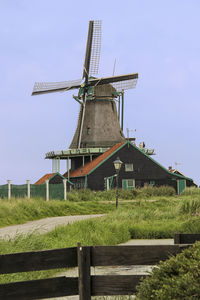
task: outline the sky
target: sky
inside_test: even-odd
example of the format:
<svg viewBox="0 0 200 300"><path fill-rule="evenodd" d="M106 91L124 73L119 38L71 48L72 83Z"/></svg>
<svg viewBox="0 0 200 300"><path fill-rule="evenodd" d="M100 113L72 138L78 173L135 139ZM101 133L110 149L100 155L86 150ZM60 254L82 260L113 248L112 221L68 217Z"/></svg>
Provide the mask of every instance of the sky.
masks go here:
<svg viewBox="0 0 200 300"><path fill-rule="evenodd" d="M35 96L31 96L34 81L60 81L81 79L89 20L102 20L102 41L99 76L112 76L115 59L116 60L115 75L139 72L139 78L136 88L125 92L124 133L128 127L136 138L136 145L144 141L147 147L155 150L156 155L152 157L165 167L171 166L178 169L188 177L192 178L199 186L200 182L199 170L200 166L199 154L200 144L200 120L199 116L200 106L200 92L199 88L200 72L200 40L199 36L200 20L200 0L143 0L105 1L29 0L0 0L0 136L1 140L0 155L0 184L5 184L8 178L15 184L23 184L28 179L33 183L45 174L51 172L51 160L45 160L45 153L54 150L64 150L68 148L75 132L80 105L71 97L79 92L75 90L66 92ZM65 172L67 165L63 162L61 172Z"/></svg>

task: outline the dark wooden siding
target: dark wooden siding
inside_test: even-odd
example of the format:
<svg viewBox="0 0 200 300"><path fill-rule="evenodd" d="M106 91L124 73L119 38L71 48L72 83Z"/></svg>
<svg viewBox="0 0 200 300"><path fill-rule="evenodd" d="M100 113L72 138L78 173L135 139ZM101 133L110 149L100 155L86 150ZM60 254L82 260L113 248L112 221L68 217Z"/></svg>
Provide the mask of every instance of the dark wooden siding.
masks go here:
<svg viewBox="0 0 200 300"><path fill-rule="evenodd" d="M85 177L71 177L70 180L73 184L73 188L76 189L84 189L85 187Z"/></svg>
<svg viewBox="0 0 200 300"><path fill-rule="evenodd" d="M136 185L143 186L151 181L155 181L155 185L159 186L160 185L170 185L176 188L176 176L170 174L160 166L158 165L148 157L135 148L131 144L127 144L118 151L106 161L93 171L88 177L88 188L95 190L104 190L104 178L114 175L115 173L113 162L118 156L123 163L119 175L119 187L122 188L122 179L135 179ZM133 163L134 170L130 172L125 171L125 163Z"/></svg>
<svg viewBox="0 0 200 300"><path fill-rule="evenodd" d="M63 178L57 174L57 175L54 176L54 177L49 180L49 184L58 184L63 183Z"/></svg>

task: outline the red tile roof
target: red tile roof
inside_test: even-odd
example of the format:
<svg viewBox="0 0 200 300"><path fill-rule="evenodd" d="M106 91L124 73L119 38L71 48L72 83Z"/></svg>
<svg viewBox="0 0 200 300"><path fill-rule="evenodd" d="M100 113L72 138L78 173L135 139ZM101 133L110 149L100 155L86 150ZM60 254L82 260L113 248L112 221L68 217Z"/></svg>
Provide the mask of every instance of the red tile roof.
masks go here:
<svg viewBox="0 0 200 300"><path fill-rule="evenodd" d="M50 174L46 174L42 177L36 182L34 183L37 185L39 185L45 183L45 181L49 179L54 175L56 174L54 173L48 173Z"/></svg>
<svg viewBox="0 0 200 300"><path fill-rule="evenodd" d="M71 172L69 176L72 177L79 177L84 176L86 175L96 167L108 157L116 150L124 144L126 143L122 142L116 144L105 152L96 158L92 161L87 163L83 166ZM65 177L67 173L65 173L64 175Z"/></svg>

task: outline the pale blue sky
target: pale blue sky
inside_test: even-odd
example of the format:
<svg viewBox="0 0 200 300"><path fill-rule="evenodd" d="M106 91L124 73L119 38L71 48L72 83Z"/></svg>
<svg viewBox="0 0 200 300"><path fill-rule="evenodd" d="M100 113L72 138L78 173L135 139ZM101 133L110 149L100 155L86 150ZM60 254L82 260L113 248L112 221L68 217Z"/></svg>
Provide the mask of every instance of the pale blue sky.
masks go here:
<svg viewBox="0 0 200 300"><path fill-rule="evenodd" d="M5 184L7 179L11 179L13 183L24 183L27 178L33 183L45 173L51 172L51 162L44 159L45 153L50 151L67 149L74 133L78 117L79 105L71 98L74 92L58 93L31 97L32 89L35 81L60 81L77 79L81 78L89 19L102 19L102 49L101 54L99 76L112 76L114 62L116 58L116 75L139 72L139 79L136 89L127 91L125 95L125 128L136 129L137 143L144 141L149 148L154 148L157 154L154 158L165 167L171 165L175 168L175 162L181 163L177 167L187 176L192 178L200 185L199 172L200 167L199 154L200 145L199 130L200 93L199 89L200 71L200 0L194 0L154 0L106 1L28 0L0 0L0 93L1 115L0 120L1 136L0 159L1 164L0 173L0 184ZM65 163L61 169L65 171Z"/></svg>

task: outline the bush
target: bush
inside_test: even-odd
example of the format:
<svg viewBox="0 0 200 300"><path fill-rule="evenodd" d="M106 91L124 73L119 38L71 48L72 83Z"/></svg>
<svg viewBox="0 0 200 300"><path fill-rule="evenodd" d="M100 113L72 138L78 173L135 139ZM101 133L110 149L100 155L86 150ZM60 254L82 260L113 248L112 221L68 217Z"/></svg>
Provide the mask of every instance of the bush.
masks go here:
<svg viewBox="0 0 200 300"><path fill-rule="evenodd" d="M126 200L130 200L135 199L138 194L137 189L133 189L129 190L119 189L119 198Z"/></svg>
<svg viewBox="0 0 200 300"><path fill-rule="evenodd" d="M90 191L92 190L86 189L82 189L78 190L73 190L68 193L67 194L67 200L76 202L83 201L91 201L95 200L95 196L94 192Z"/></svg>
<svg viewBox="0 0 200 300"><path fill-rule="evenodd" d="M167 186L154 187L149 185L149 186L141 188L131 189L132 190L119 189L119 196L120 200L130 200L138 198L140 199L143 198L149 198L153 196L171 196L175 195L175 191L173 187ZM89 189L81 189L79 190L74 190L70 191L67 195L67 199L70 201L90 201L97 200L111 201L116 199L116 189L111 189L107 191L93 191Z"/></svg>
<svg viewBox="0 0 200 300"><path fill-rule="evenodd" d="M107 191L99 191L95 192L95 199L102 200L110 201L111 200L115 200L116 195L116 191L113 189L111 189Z"/></svg>
<svg viewBox="0 0 200 300"><path fill-rule="evenodd" d="M152 299L156 300L183 299L200 299L200 243L198 242L191 247L185 250L180 254L179 253L176 257L172 257L168 260L159 264L158 267L153 268L151 276L146 278L142 282L137 288L138 292L136 298L136 299L141 300L145 300Z"/></svg>
<svg viewBox="0 0 200 300"><path fill-rule="evenodd" d="M138 196L140 197L144 197L148 198L154 196L174 196L176 193L175 189L173 187L169 186L163 186L157 187L149 185L148 186L138 189L137 188Z"/></svg>

